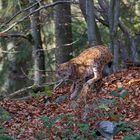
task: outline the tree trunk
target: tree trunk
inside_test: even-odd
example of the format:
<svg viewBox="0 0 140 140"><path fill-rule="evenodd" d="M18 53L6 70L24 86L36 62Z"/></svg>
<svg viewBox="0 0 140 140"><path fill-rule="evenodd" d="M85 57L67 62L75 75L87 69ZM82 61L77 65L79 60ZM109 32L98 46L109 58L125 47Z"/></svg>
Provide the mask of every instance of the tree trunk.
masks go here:
<svg viewBox="0 0 140 140"><path fill-rule="evenodd" d="M110 35L110 46L112 50L112 52L114 55L114 60L113 71L117 71L118 67L119 55L118 56L119 51L117 37L117 31L119 20L120 3L120 0L111 0L110 2L108 14L109 23Z"/></svg>
<svg viewBox="0 0 140 140"><path fill-rule="evenodd" d="M131 55L133 63L134 62L138 62L138 55L137 50L135 37L131 36L130 41L130 43L131 47L130 45L131 51Z"/></svg>
<svg viewBox="0 0 140 140"><path fill-rule="evenodd" d="M129 60L128 50L126 48L124 44L120 41L118 41L119 48L120 52L121 58L122 63L124 63L128 60Z"/></svg>
<svg viewBox="0 0 140 140"><path fill-rule="evenodd" d="M41 37L40 28L39 22L40 24L39 17L39 12L37 12L35 13L34 14L30 16L31 28L31 32L33 40L33 48L34 64L34 84L40 86L38 85L42 85L45 81L45 57L42 45ZM32 12L38 8L38 6L32 8L31 7L30 12ZM35 2L37 1L35 0L29 0L30 4L34 3Z"/></svg>
<svg viewBox="0 0 140 140"><path fill-rule="evenodd" d="M3 75L5 76L4 83L2 90L2 92L9 94L10 93L15 92L15 91L30 85L32 84L32 81L27 78L26 73L28 76L29 69L31 65L31 55L32 51L31 48L28 47L29 44L25 41L24 42L20 42L20 45L19 43L17 48L16 45L15 46L17 40L20 41L17 39L13 39L15 40L10 40L8 44L7 45L7 50L8 52L6 61L4 61L4 64L3 69L4 73ZM26 52L26 54L22 54L25 52ZM17 52L17 53L13 53L15 52ZM14 49L14 52L13 51Z"/></svg>
<svg viewBox="0 0 140 140"><path fill-rule="evenodd" d="M19 38L13 38L7 35L9 34L5 33L6 36L0 37L0 44L1 48L0 57L0 92L3 93L9 94L32 84L32 80L29 80L28 75L29 69L31 69L32 63L31 65L32 57L31 59L32 54L32 50L30 46L29 48L29 44L26 40ZM9 9L9 4L11 7L14 5L15 7L11 9L14 10L12 11L11 11L6 14L6 19L11 18L12 13L15 9L15 11L17 11L14 1L6 0L8 1L2 0L0 0L0 12L2 18L5 15L4 14L4 10ZM12 32L14 33L18 31L16 30L12 29L14 30L10 30L10 34ZM1 23L2 23L2 19L1 17ZM21 26L23 25L20 25L21 29L22 28ZM5 26L7 26L6 23ZM24 25L25 26L28 24Z"/></svg>
<svg viewBox="0 0 140 140"><path fill-rule="evenodd" d="M80 8L82 12L87 23L87 30L89 45L91 46L95 46L97 45L102 44L100 33L95 19L95 16L94 12L95 12L94 8L94 4L93 0L81 0L79 1L80 5Z"/></svg>
<svg viewBox="0 0 140 140"><path fill-rule="evenodd" d="M72 35L71 18L71 8L69 3L62 3L64 4L60 4L55 7L54 17L55 19L55 30L56 46L56 54L55 52L57 64L63 63L71 59L72 57ZM60 0L54 0L55 2ZM62 0L64 1L66 0Z"/></svg>
<svg viewBox="0 0 140 140"><path fill-rule="evenodd" d="M139 38L137 41L137 36L132 36L131 33L129 33L127 29L121 22L122 21L118 21L119 23L116 22L116 24L119 24L119 27L124 34L127 38L128 42L130 46L130 51L131 51L129 59L130 60L134 62L137 62L138 60L137 46ZM98 0L98 2L103 11L102 14L102 15L104 19L104 21L100 19L100 20L104 25L108 26L108 23L110 23L109 26L110 24L110 28L111 26L111 13L113 16L113 12L115 12L115 10L114 6L116 6L116 8L118 7L117 4L113 4L114 2L112 1L111 0L110 7L111 8L108 8L108 6L106 1L104 0ZM124 51L126 48L121 48L121 52L122 50L123 49L124 52L122 53L124 53L127 51ZM117 54L117 51L113 50L113 47L112 50L112 52L116 52ZM108 16L107 12L108 14L108 9L109 9L109 16ZM111 44L112 47L113 44L113 42L111 41L112 46ZM127 54L122 54L125 55L129 55ZM118 58L116 57L115 60L117 61L116 59ZM117 56L119 54L114 55ZM99 19L97 16L96 19L97 17L99 21ZM118 1L117 1L116 2L120 2ZM119 14L119 9L118 12ZM116 14L118 17L117 13ZM124 58L123 59L125 62ZM113 23L112 24L113 26ZM113 28L112 29L113 31ZM110 31L111 33L111 30ZM113 35L112 36L113 38ZM110 37L111 39L111 36Z"/></svg>

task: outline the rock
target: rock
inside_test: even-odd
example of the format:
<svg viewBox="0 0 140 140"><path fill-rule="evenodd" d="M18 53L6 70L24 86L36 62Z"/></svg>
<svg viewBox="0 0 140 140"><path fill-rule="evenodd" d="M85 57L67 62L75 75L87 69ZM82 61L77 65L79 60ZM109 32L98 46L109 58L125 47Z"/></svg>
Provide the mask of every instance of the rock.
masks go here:
<svg viewBox="0 0 140 140"><path fill-rule="evenodd" d="M67 96L62 95L62 96L57 97L55 101L56 104L62 104L60 103L64 102L64 100L65 100Z"/></svg>
<svg viewBox="0 0 140 140"><path fill-rule="evenodd" d="M99 123L99 128L97 129L103 137L107 139L107 140L111 140L114 135L116 134L117 128L116 124L112 123L114 122L107 121L103 121Z"/></svg>

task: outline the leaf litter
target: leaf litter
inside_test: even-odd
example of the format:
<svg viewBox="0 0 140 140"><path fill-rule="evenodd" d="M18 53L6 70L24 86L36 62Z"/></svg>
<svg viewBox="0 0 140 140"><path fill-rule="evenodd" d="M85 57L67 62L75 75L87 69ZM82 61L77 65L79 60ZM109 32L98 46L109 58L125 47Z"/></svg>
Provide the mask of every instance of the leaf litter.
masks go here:
<svg viewBox="0 0 140 140"><path fill-rule="evenodd" d="M12 116L10 120L6 121L3 125L5 129L7 134L16 139L21 140L32 140L39 139L43 140L47 139L49 140L58 139L62 139L63 131L69 129L78 134L80 130L79 127L85 127L81 124L88 124L90 125L86 128L91 130L97 128L97 123L105 120L117 122L126 122L132 125L133 131L127 132L119 132L114 138L114 140L119 140L123 139L123 136L127 135L131 135L135 133L140 133L140 95L140 68L131 68L125 69L113 74L103 78L101 81L100 88L97 90L94 89L89 92L86 98L86 102L81 100L71 101L69 100L70 92L70 85L66 85L58 88L53 92L51 98L50 96L46 102L46 96L41 96L37 98L32 97L31 99L24 101L4 99L3 101L0 101L0 106L9 112ZM63 100L58 103L54 101L61 96L65 96L67 98L62 98ZM43 122L41 117L47 117L48 122ZM43 123L47 123L45 127ZM126 94L121 97L124 93Z"/></svg>

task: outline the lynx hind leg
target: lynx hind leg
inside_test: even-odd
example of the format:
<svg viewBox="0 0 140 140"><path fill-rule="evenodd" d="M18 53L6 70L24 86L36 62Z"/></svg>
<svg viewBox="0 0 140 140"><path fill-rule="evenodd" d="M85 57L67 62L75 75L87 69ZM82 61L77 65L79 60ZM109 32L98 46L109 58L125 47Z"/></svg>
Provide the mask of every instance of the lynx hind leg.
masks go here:
<svg viewBox="0 0 140 140"><path fill-rule="evenodd" d="M80 81L75 81L77 82L74 82L70 90L71 92L70 100L71 99L72 100L76 98L79 94L81 89L82 88L81 83Z"/></svg>
<svg viewBox="0 0 140 140"><path fill-rule="evenodd" d="M70 89L70 93L74 93L73 92L75 88L75 84L76 86L75 82L73 82Z"/></svg>
<svg viewBox="0 0 140 140"><path fill-rule="evenodd" d="M87 93L90 89L92 84L93 84L100 79L101 79L102 75L101 71L100 73L101 69L94 67L93 66L93 70L92 68L94 75L94 77L90 79L84 84L82 89L80 93L80 99L82 97L86 97Z"/></svg>

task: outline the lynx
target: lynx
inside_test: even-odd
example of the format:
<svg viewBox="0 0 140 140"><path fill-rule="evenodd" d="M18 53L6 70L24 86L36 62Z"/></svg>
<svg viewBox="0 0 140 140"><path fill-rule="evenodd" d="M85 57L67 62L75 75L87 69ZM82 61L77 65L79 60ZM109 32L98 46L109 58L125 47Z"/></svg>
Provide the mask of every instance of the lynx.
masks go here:
<svg viewBox="0 0 140 140"><path fill-rule="evenodd" d="M71 87L71 93L72 93L70 98L73 99L77 96L78 96L79 92L81 97L85 96L90 88L90 86L100 79L102 78L102 73L104 66L110 62L111 62L112 58L112 55L110 51L105 47L101 45L95 47L89 48L84 51L78 56L74 58L69 61L59 65L56 73L57 77L62 79L64 80L68 79L72 81L73 81L73 83Z"/></svg>

